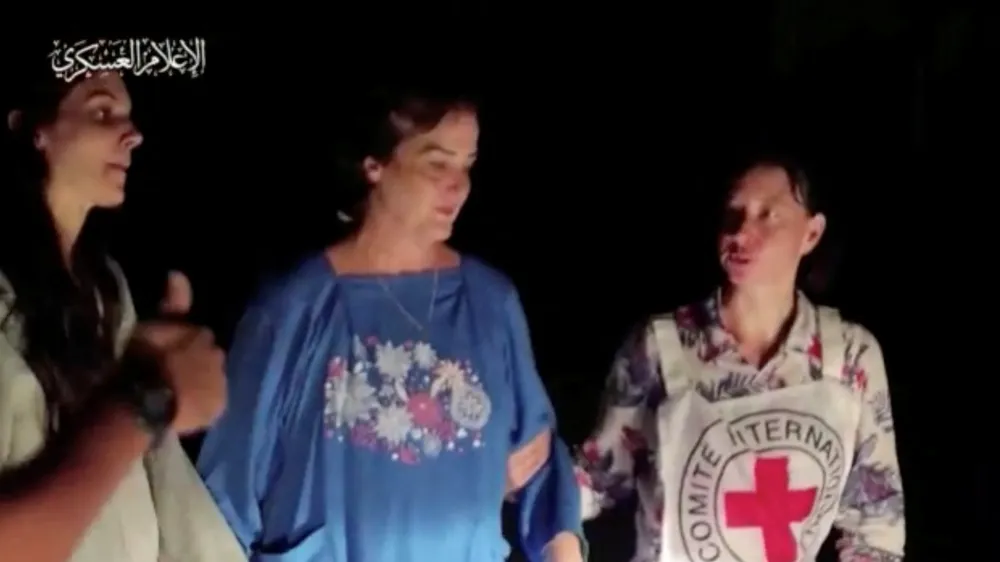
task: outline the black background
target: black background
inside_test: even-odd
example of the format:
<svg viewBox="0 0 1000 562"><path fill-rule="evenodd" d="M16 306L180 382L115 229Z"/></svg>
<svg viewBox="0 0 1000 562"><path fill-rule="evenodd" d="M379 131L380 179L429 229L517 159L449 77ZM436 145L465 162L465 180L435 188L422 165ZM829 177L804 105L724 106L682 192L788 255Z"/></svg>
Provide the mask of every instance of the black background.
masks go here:
<svg viewBox="0 0 1000 562"><path fill-rule="evenodd" d="M143 312L151 312L169 267L188 272L195 289L195 315L226 337L263 274L289 266L301 254L331 242L338 193L329 155L339 114L350 110L349 97L373 83L435 79L467 83L483 94L481 160L474 173L473 193L455 235L456 247L482 256L512 276L523 296L540 370L560 416L562 435L578 444L594 424L599 393L613 351L630 325L646 315L706 295L715 281L710 201L721 186L726 163L765 137L788 146L808 162L815 181L832 199L831 232L846 248L830 301L871 329L882 343L889 372L906 493L909 561L973 559L958 552L995 544L978 525L993 499L984 479L989 446L978 456L967 443L996 425L981 406L996 373L989 358L992 223L978 220L997 184L988 165L993 146L994 28L977 6L902 6L886 1L775 1L770 2L614 10L600 6L564 12L502 10L480 3L419 22L337 11L275 16L270 27L230 34L181 28L165 35L119 29L115 37L205 37L207 44L207 75L197 78L148 77L131 81L136 121L147 139L136 155L125 208L113 217L115 256L123 263ZM588 524L594 562L626 560L632 546L630 506ZM4 58L25 64L18 38L7 37ZM69 40L97 32L88 30L49 36Z"/></svg>

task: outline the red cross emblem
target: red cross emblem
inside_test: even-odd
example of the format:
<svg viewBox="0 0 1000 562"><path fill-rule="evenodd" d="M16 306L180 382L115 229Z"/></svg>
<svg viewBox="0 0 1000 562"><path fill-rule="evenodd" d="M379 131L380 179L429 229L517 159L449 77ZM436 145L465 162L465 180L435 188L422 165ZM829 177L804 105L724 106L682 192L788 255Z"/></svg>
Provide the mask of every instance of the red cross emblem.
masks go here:
<svg viewBox="0 0 1000 562"><path fill-rule="evenodd" d="M756 491L727 492L724 497L726 523L728 527L740 528L755 527L761 529L766 562L795 562L797 551L795 538L789 524L803 521L811 513L818 489L789 490L789 457L777 458L756 458L754 468Z"/></svg>

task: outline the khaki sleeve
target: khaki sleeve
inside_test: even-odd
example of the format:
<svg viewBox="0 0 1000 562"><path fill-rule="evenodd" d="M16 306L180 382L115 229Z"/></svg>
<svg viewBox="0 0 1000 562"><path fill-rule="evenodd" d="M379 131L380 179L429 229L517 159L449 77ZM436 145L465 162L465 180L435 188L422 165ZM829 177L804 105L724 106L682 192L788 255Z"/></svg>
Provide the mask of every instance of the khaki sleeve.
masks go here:
<svg viewBox="0 0 1000 562"><path fill-rule="evenodd" d="M21 354L21 328L18 318L9 316L12 297L7 279L0 272L0 318L2 329L0 333L0 470L18 465L34 457L43 445L45 434L45 406L44 395L36 377Z"/></svg>
<svg viewBox="0 0 1000 562"><path fill-rule="evenodd" d="M199 475L190 461L176 436L170 436L158 449L148 454L145 463L160 530L160 550L162 562L246 562L248 558L218 508Z"/></svg>
<svg viewBox="0 0 1000 562"><path fill-rule="evenodd" d="M147 454L144 463L160 532L160 562L247 562L247 556L236 539L176 436L170 435L159 448ZM121 321L116 342L118 353L123 352L137 325L137 316L127 281L118 265L112 261L110 266L118 281L120 289Z"/></svg>

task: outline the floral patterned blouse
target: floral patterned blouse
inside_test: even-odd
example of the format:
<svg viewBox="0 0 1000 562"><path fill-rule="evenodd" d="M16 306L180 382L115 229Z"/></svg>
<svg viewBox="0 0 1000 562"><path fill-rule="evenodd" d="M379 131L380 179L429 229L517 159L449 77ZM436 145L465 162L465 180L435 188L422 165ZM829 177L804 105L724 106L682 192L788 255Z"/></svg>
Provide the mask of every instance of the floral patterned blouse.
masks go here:
<svg viewBox="0 0 1000 562"><path fill-rule="evenodd" d="M658 407L668 399L661 376L658 348L650 324L632 334L617 353L607 384L599 427L579 450L577 474L583 493L585 519L633 493L639 494L636 562L658 562L661 521L665 506L652 446L657 440L654 418ZM905 538L903 496L886 375L879 343L864 327L845 322L846 355L841 381L863 393L865 410L858 431L852 467L842 496L836 525L844 534L837 544L841 562L902 561ZM796 315L787 338L778 351L760 369L743 359L733 336L722 327L719 314L719 293L706 301L679 309L675 317L683 345L694 352L710 376L697 382L696 390L711 403L808 383L819 378L822 367L817 308L801 293L797 297Z"/></svg>
<svg viewBox="0 0 1000 562"><path fill-rule="evenodd" d="M511 551L502 534L501 507L505 491L506 460L511 453L554 424L554 414L534 364L527 327L514 286L502 274L475 258L463 257L459 267L386 276L335 273L325 254L317 254L264 288L240 324L229 358L230 397L226 413L206 438L197 467L253 562L501 562ZM569 449L555 438L549 461L518 494L521 546L532 560L540 559L545 545L561 531L581 533L579 498Z"/></svg>

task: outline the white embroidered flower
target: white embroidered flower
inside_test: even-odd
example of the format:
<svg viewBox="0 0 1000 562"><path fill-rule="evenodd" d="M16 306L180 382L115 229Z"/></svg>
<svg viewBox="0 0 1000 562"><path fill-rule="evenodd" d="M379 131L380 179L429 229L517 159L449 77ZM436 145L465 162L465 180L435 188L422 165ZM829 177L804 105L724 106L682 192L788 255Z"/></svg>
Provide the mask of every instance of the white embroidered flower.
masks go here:
<svg viewBox="0 0 1000 562"><path fill-rule="evenodd" d="M359 336L355 335L352 340L353 355L356 361L362 360L367 361L368 357L368 353L366 348Z"/></svg>
<svg viewBox="0 0 1000 562"><path fill-rule="evenodd" d="M346 386L346 397L341 406L341 418L347 425L352 426L359 421L367 421L371 419L372 410L379 406L375 396L375 390L368 382L365 377L352 376Z"/></svg>
<svg viewBox="0 0 1000 562"><path fill-rule="evenodd" d="M487 424L491 411L491 402L488 396L482 389L469 385L461 385L460 387L453 389L449 412L453 420L461 426L476 431L481 430Z"/></svg>
<svg viewBox="0 0 1000 562"><path fill-rule="evenodd" d="M436 352L432 346L425 342L420 342L415 345L413 352L413 356L416 363L421 369L428 370L433 367L437 360Z"/></svg>
<svg viewBox="0 0 1000 562"><path fill-rule="evenodd" d="M324 384L324 418L328 424L339 427L342 422L340 414L345 396L346 383L345 376L327 378Z"/></svg>
<svg viewBox="0 0 1000 562"><path fill-rule="evenodd" d="M442 443L440 439L437 435L428 432L424 437L422 445L423 452L427 457L432 458L437 457L442 450Z"/></svg>
<svg viewBox="0 0 1000 562"><path fill-rule="evenodd" d="M435 379L430 388L430 395L435 396L446 390L456 391L456 389L465 384L465 371L457 361L443 360L438 363L434 373Z"/></svg>
<svg viewBox="0 0 1000 562"><path fill-rule="evenodd" d="M412 419L410 414L405 407L397 406L390 406L378 411L375 427L376 434L392 446L397 446L403 442L412 428Z"/></svg>
<svg viewBox="0 0 1000 562"><path fill-rule="evenodd" d="M412 364L412 360L408 351L402 345L396 346L391 342L376 345L376 364L379 372L388 378L393 381L404 380Z"/></svg>
<svg viewBox="0 0 1000 562"><path fill-rule="evenodd" d="M376 365L380 373L387 379L387 383L393 387L398 400L406 402L408 395L405 388L405 382L412 364L412 358L410 352L401 345L395 346L391 341L376 346Z"/></svg>

